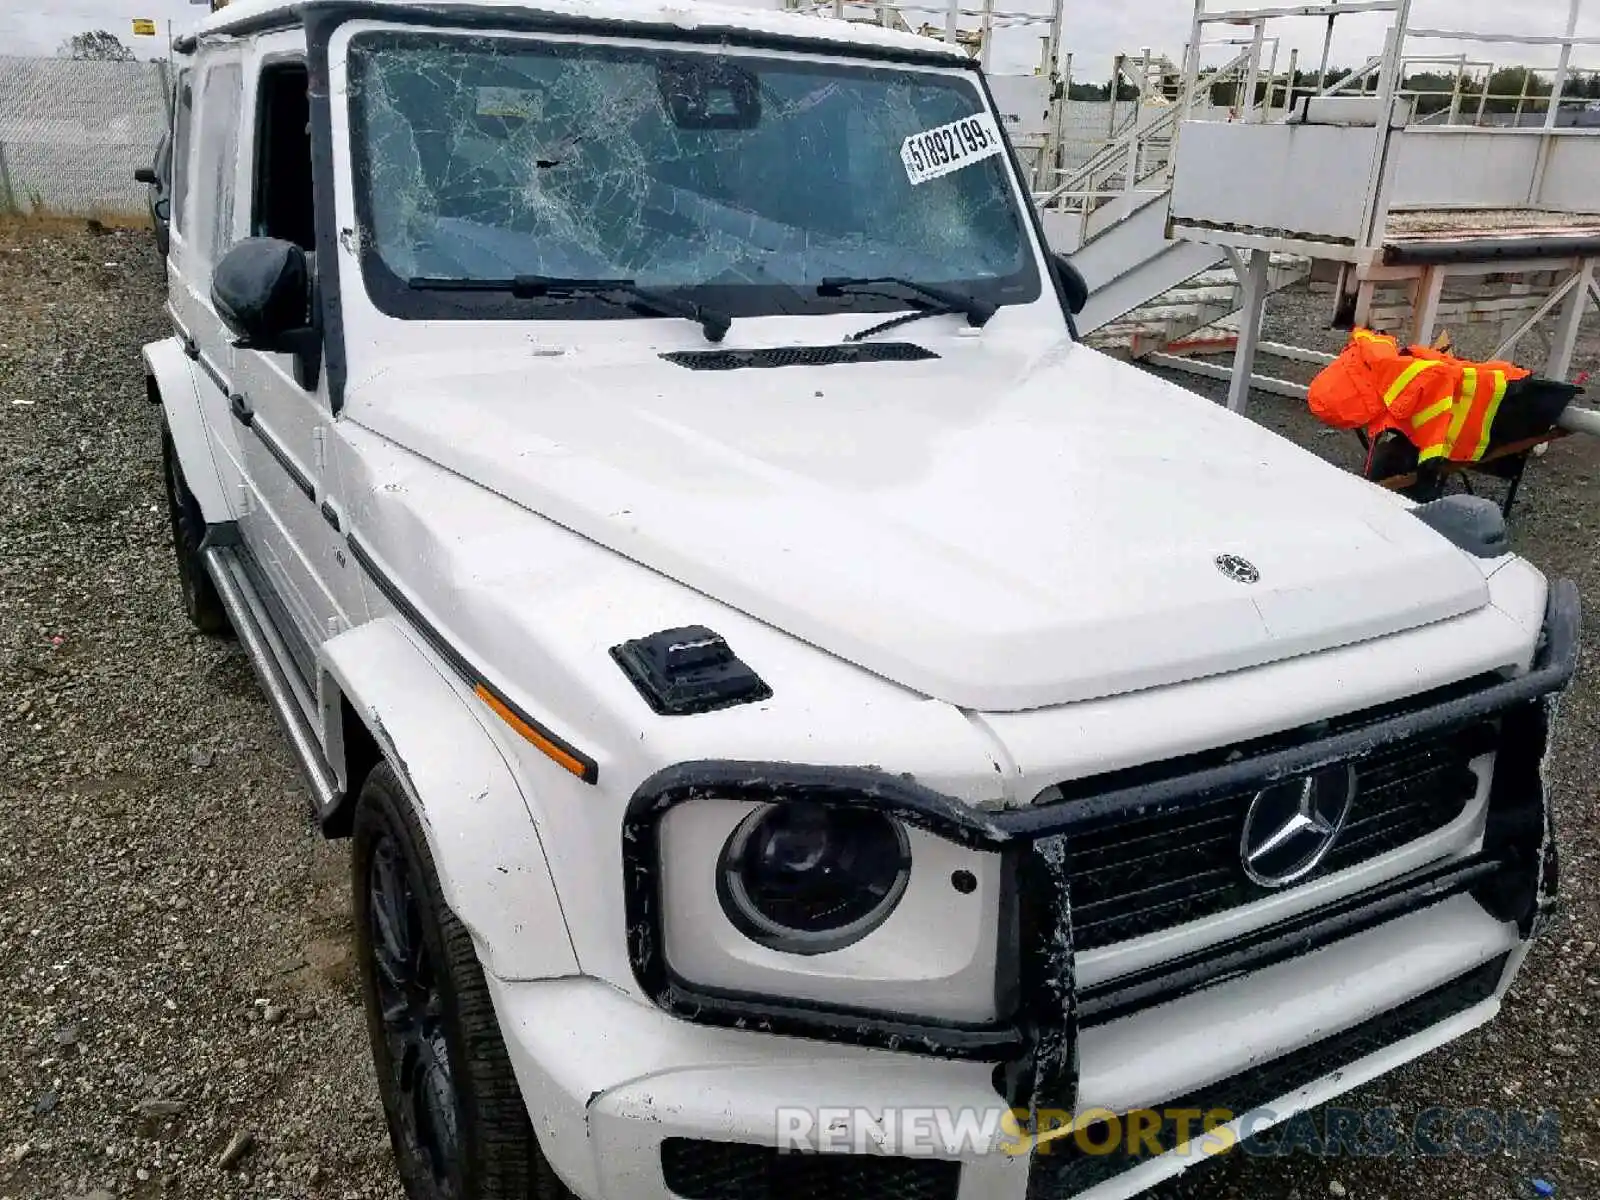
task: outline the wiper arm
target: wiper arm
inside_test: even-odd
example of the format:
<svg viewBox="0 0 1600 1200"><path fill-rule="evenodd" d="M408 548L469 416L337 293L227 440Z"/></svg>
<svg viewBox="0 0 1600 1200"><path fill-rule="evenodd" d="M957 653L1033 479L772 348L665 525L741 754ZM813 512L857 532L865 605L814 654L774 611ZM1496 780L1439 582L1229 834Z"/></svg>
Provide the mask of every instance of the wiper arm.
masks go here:
<svg viewBox="0 0 1600 1200"><path fill-rule="evenodd" d="M726 315L640 285L630 279L583 279L524 274L503 278L414 277L408 280L408 287L419 290L491 292L504 292L519 298L591 296L604 302L663 316L681 317L699 323L708 341L720 342L731 327L731 318Z"/></svg>
<svg viewBox="0 0 1600 1200"><path fill-rule="evenodd" d="M858 340L871 334L928 316L955 313L965 314L970 326L981 327L995 314L998 306L986 300L933 285L924 284L901 277L830 277L822 280L816 289L819 296L841 296L849 294L875 295L895 298L895 294L882 289L892 286L932 304L915 313L904 315L850 336L848 340Z"/></svg>

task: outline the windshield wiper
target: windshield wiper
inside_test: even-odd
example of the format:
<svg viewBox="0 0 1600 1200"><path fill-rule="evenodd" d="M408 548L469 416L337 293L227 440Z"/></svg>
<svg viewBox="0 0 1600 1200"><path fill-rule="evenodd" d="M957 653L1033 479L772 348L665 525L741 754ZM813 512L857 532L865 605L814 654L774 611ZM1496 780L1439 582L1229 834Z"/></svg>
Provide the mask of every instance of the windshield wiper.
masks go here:
<svg viewBox="0 0 1600 1200"><path fill-rule="evenodd" d="M845 341L856 341L900 325L931 316L958 313L966 316L969 325L980 328L995 314L998 306L981 298L900 277L832 277L823 279L816 289L819 296L841 296L850 294L873 295L891 298L904 298L883 288L892 287L911 294L912 302L923 301L917 312L901 315L847 336Z"/></svg>
<svg viewBox="0 0 1600 1200"><path fill-rule="evenodd" d="M585 279L523 274L504 278L414 277L408 280L408 287L418 290L490 292L505 292L516 298L563 298L583 296L654 315L679 317L697 322L710 342L720 342L731 327L731 318L726 315L640 285L630 279Z"/></svg>

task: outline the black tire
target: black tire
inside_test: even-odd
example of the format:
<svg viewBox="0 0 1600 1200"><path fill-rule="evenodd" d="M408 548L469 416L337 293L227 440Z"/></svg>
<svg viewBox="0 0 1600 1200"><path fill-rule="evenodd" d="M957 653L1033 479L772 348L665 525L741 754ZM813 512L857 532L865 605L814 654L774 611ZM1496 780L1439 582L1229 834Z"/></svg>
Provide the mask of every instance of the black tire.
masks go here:
<svg viewBox="0 0 1600 1200"><path fill-rule="evenodd" d="M380 763L363 784L353 820L352 861L356 954L380 1093L400 1176L409 1200L573 1200L540 1152L500 1034L499 1026L470 935L444 903L423 831L390 765Z"/></svg>
<svg viewBox="0 0 1600 1200"><path fill-rule="evenodd" d="M231 626L213 581L205 567L200 550L206 527L198 501L189 490L169 432L163 426L161 435L164 474L174 550L177 560L184 611L193 625L205 635L224 636L231 633Z"/></svg>

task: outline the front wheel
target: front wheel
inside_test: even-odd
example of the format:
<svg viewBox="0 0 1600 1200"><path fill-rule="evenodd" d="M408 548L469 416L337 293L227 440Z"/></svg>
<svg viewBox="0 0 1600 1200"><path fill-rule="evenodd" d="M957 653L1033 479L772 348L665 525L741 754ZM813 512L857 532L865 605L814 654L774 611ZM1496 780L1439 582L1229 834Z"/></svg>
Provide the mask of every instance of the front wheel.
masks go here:
<svg viewBox="0 0 1600 1200"><path fill-rule="evenodd" d="M202 633L214 636L227 635L231 628L226 612L212 579L204 564L201 548L206 529L199 503L188 487L170 435L163 424L161 437L164 475L173 543L177 562L184 610L193 625Z"/></svg>
<svg viewBox="0 0 1600 1200"><path fill-rule="evenodd" d="M385 763L373 770L362 788L353 821L352 871L357 959L380 1092L401 1179L410 1200L573 1200L541 1154L501 1038L499 1027L469 933L444 904L425 837L392 768Z"/></svg>

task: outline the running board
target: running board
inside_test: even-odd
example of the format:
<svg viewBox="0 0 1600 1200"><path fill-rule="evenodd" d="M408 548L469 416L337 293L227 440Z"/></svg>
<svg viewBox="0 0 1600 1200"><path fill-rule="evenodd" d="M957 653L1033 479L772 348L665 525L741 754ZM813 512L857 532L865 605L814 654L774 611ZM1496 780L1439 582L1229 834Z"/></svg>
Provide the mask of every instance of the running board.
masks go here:
<svg viewBox="0 0 1600 1200"><path fill-rule="evenodd" d="M327 762L300 700L304 690L291 678L272 645L278 640L257 614L265 610L231 546L211 546L204 551L203 559L238 639L244 647L268 701L305 776L319 822L341 802L343 795L333 770Z"/></svg>

